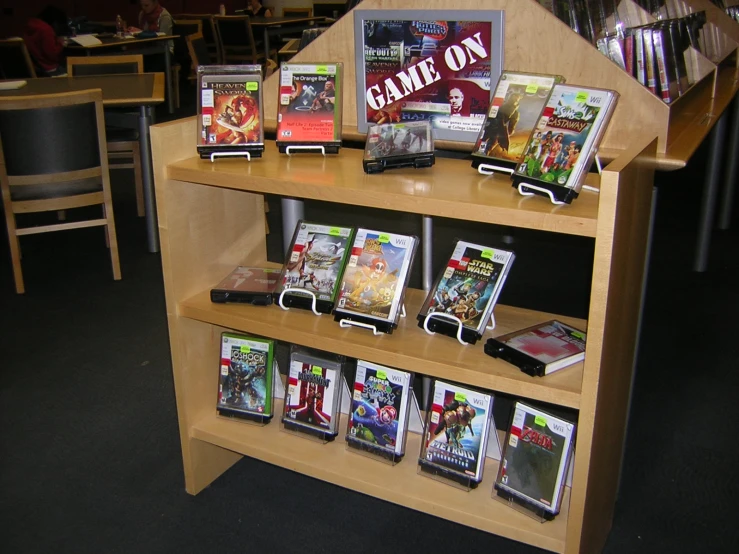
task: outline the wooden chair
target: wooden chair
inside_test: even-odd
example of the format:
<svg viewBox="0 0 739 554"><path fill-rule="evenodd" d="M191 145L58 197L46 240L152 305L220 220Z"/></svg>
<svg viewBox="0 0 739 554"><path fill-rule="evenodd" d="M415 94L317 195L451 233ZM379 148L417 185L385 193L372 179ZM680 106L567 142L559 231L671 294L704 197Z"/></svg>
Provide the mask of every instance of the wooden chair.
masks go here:
<svg viewBox="0 0 739 554"><path fill-rule="evenodd" d="M197 78L196 72L198 66L203 66L212 64L207 45L202 34L194 34L186 37L187 46L190 56L193 70L188 78L193 80Z"/></svg>
<svg viewBox="0 0 739 554"><path fill-rule="evenodd" d="M34 65L23 38L17 37L13 38L0 40L0 79L17 79L36 78L37 76Z"/></svg>
<svg viewBox="0 0 739 554"><path fill-rule="evenodd" d="M145 211L139 138L137 130L110 126L106 128L108 160L116 162L110 165L110 169L133 169L137 211L138 217L144 217ZM67 72L69 77L133 73L143 73L143 57L140 53L136 55L101 56L67 57ZM117 160L131 160L131 163L121 162Z"/></svg>
<svg viewBox="0 0 739 554"><path fill-rule="evenodd" d="M222 55L217 35L218 31L214 20L214 16L210 14L184 14L179 14L174 16L174 20L182 22L187 21L201 21L201 32L208 49L211 60L208 65L222 63Z"/></svg>
<svg viewBox="0 0 739 554"><path fill-rule="evenodd" d="M7 228L16 291L20 294L25 292L21 263L19 236L63 230L104 225L110 254L114 279L119 280L121 276L108 169L101 90L88 90L79 92L34 96L12 96L0 97L0 184ZM102 206L102 217L98 218L18 228L15 215L64 210L93 205Z"/></svg>
<svg viewBox="0 0 739 554"><path fill-rule="evenodd" d="M191 59L187 42L187 37L194 35L202 35L202 21L198 20L174 20L173 34L179 36L174 45L174 60L182 67L191 67L187 73L188 79L195 73L196 67L192 66Z"/></svg>
<svg viewBox="0 0 739 554"><path fill-rule="evenodd" d="M296 16L313 17L313 7L284 7L283 10L283 17Z"/></svg>
<svg viewBox="0 0 739 554"><path fill-rule="evenodd" d="M249 16L244 15L232 16L223 16L217 15L212 17L215 21L222 58L222 63L227 64L231 63L242 64L247 62L253 64L261 63L270 57L261 49L255 40Z"/></svg>

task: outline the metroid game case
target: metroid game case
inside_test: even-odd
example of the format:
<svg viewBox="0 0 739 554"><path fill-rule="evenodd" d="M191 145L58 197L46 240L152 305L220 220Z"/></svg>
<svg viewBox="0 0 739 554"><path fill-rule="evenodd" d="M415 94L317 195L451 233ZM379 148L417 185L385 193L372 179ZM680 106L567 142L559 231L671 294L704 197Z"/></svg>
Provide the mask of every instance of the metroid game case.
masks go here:
<svg viewBox="0 0 739 554"><path fill-rule="evenodd" d="M456 244L445 268L430 291L417 317L421 329L426 325L430 331L437 332L456 337L459 325L445 317L431 317L426 324L426 318L435 313L456 318L462 325L461 338L466 342L474 344L481 338L516 255L512 252L471 243L459 240Z"/></svg>
<svg viewBox="0 0 739 554"><path fill-rule="evenodd" d="M499 78L486 118L472 152L473 159L472 166L476 168L481 164L500 166L512 171L521 160L524 149L539 120L540 115L549 97L554 84L564 82L564 78L560 76L523 73L504 71Z"/></svg>
<svg viewBox="0 0 739 554"><path fill-rule="evenodd" d="M330 314L333 308L353 235L353 228L318 224L299 220L275 292L276 300L286 290L282 300L283 306L312 309L314 295L316 302L316 311Z"/></svg>
<svg viewBox="0 0 739 554"><path fill-rule="evenodd" d="M586 333L556 320L552 320L497 337L488 339L484 348L485 353L493 357L502 359L517 366L525 373L532 376L543 376L554 372L584 359L585 355Z"/></svg>
<svg viewBox="0 0 739 554"><path fill-rule="evenodd" d="M493 396L454 384L436 380L433 387L432 404L427 412L424 435L419 461L421 470L469 485L473 488L482 480L493 401Z"/></svg>
<svg viewBox="0 0 739 554"><path fill-rule="evenodd" d="M273 416L272 404L273 400L273 341L224 332L221 336L220 369L217 410L220 415L253 420L266 424Z"/></svg>
<svg viewBox="0 0 739 554"><path fill-rule="evenodd" d="M254 305L272 305L272 295L278 282L281 270L277 269L239 266L210 291L211 301L215 303L246 303Z"/></svg>
<svg viewBox="0 0 739 554"><path fill-rule="evenodd" d="M494 487L498 495L526 506L545 519L553 519L560 510L564 481L565 483L575 429L574 424L520 402L516 402L512 419Z"/></svg>
<svg viewBox="0 0 739 554"><path fill-rule="evenodd" d="M526 147L522 161L518 166L513 176L513 186L518 188L519 184L528 191L538 194L542 192L532 188L526 189L525 183L550 191L557 201L569 203L578 196L614 109L619 95L614 91L570 85L556 84L534 133Z"/></svg>
<svg viewBox="0 0 739 554"><path fill-rule="evenodd" d="M301 432L326 441L332 441L338 434L338 425L340 401L342 389L342 360L339 356L319 355L306 349L293 347L291 353L287 388L284 405L285 409L282 422L287 430Z"/></svg>
<svg viewBox="0 0 739 554"><path fill-rule="evenodd" d="M353 391L346 440L349 446L372 453L396 462L401 460L405 452L405 444L412 388L413 374L358 359Z"/></svg>
<svg viewBox="0 0 739 554"><path fill-rule="evenodd" d="M372 325L379 331L391 333L396 326L418 240L415 236L400 235L360 228L356 233L349 260L342 280L338 298L334 312L336 321L346 320L361 322Z"/></svg>
<svg viewBox="0 0 739 554"><path fill-rule="evenodd" d="M198 80L198 114L199 132L197 142L197 149L201 158L210 159L218 155L233 155L247 151L251 157L261 157L264 147L262 87L261 67L257 65L244 65L242 66L198 66L197 72Z"/></svg>
<svg viewBox="0 0 739 554"><path fill-rule="evenodd" d="M315 147L312 151L319 152L322 146L325 153L337 153L341 144L342 120L342 63L283 63L280 70L280 83L277 119L277 146L281 153L289 152L288 147L299 146L301 151L311 152L310 147Z"/></svg>
<svg viewBox="0 0 739 554"><path fill-rule="evenodd" d="M386 169L410 167L417 168L431 167L435 162L434 148L431 123L427 121L418 121L405 123L390 123L370 126L367 135L366 144L363 162L364 171L369 174L382 172Z"/></svg>

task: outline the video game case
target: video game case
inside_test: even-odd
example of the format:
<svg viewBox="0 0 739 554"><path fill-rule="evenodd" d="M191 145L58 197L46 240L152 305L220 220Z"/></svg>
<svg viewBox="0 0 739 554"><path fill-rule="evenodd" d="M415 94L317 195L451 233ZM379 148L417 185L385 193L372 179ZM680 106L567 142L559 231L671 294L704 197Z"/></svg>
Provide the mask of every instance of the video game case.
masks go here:
<svg viewBox="0 0 739 554"><path fill-rule="evenodd" d="M456 244L449 260L430 291L417 317L419 325L422 329L427 318L436 312L455 317L462 326L461 338L466 342L474 344L482 337L516 255L512 252L459 240ZM459 325L447 318L431 317L427 324L429 330L456 337Z"/></svg>
<svg viewBox="0 0 739 554"><path fill-rule="evenodd" d="M688 41L687 36L682 37L680 31L680 22L676 20L671 20L667 28L667 36L669 40L668 44L671 52L671 56L674 61L679 95L684 94L690 87L689 77L685 57L685 51L688 47Z"/></svg>
<svg viewBox="0 0 739 554"><path fill-rule="evenodd" d="M635 38L633 29L624 29L624 59L625 63L624 68L627 73L636 78L636 69L635 50L634 46Z"/></svg>
<svg viewBox="0 0 739 554"><path fill-rule="evenodd" d="M407 428L412 394L413 374L358 359L354 383L346 441L350 446L379 456L398 463L404 457L407 432Z"/></svg>
<svg viewBox="0 0 739 554"><path fill-rule="evenodd" d="M347 266L343 276L334 313L336 321L347 320L373 325L377 330L390 334L396 326L418 241L418 237L359 228L356 233Z"/></svg>
<svg viewBox="0 0 739 554"><path fill-rule="evenodd" d="M280 70L280 84L278 104L276 143L281 154L288 152L288 147L301 147L295 151L312 152L337 153L341 145L342 119L342 69L343 63L309 63L282 63Z"/></svg>
<svg viewBox="0 0 739 554"><path fill-rule="evenodd" d="M304 348L294 347L291 351L287 390L285 398L282 422L287 430L302 432L326 441L333 441L338 434L339 411L342 388L343 361L342 357L320 354Z"/></svg>
<svg viewBox="0 0 739 554"><path fill-rule="evenodd" d="M317 312L330 314L333 309L352 242L353 228L327 225L300 220L297 224L274 295L277 303L281 295L283 305L287 307L295 307L303 309L312 309L314 298Z"/></svg>
<svg viewBox="0 0 739 554"><path fill-rule="evenodd" d="M645 54L644 59L646 74L646 85L653 94L659 96L658 81L658 71L656 63L656 58L654 50L654 45L651 27L645 27L642 31L643 45Z"/></svg>
<svg viewBox="0 0 739 554"><path fill-rule="evenodd" d="M246 152L252 157L261 157L264 147L263 106L261 65L210 65L197 67L198 96L197 102L199 130L197 142L197 149L201 158L206 159L213 155Z"/></svg>
<svg viewBox="0 0 739 554"><path fill-rule="evenodd" d="M370 126L367 135L363 164L364 171L369 174L380 173L387 169L411 167L418 169L434 166L435 161L434 146L431 123L427 121L416 121L404 123L388 123Z"/></svg>
<svg viewBox="0 0 739 554"><path fill-rule="evenodd" d="M525 373L532 376L542 376L547 375L584 359L585 353L586 333L556 320L552 320L497 337L488 339L484 348L485 353L493 357L502 359L518 367Z"/></svg>
<svg viewBox="0 0 739 554"><path fill-rule="evenodd" d="M273 341L233 333L223 332L221 336L220 367L217 408L219 415L252 420L262 423L268 423L273 416Z"/></svg>
<svg viewBox="0 0 739 554"><path fill-rule="evenodd" d="M539 117L550 95L554 84L564 82L563 76L524 73L504 71L501 75L496 86L493 97L480 133L473 149L472 155L473 159L472 166L476 168L481 164L492 164L513 170L516 164L521 161L524 149L534 130Z"/></svg>
<svg viewBox="0 0 739 554"><path fill-rule="evenodd" d="M668 104L677 99L679 95L675 63L672 59L672 53L669 47L669 34L668 27L661 25L655 25L652 34L660 84L660 92L662 100Z"/></svg>
<svg viewBox="0 0 739 554"><path fill-rule="evenodd" d="M239 266L213 288L210 292L211 301L215 303L245 303L255 305L264 306L272 304L272 296L277 285L281 271L280 269Z"/></svg>
<svg viewBox="0 0 739 554"><path fill-rule="evenodd" d="M559 513L563 494L563 488L571 455L572 445L575 434L575 424L523 403L516 402L510 427L507 434L503 455L494 487L498 495L525 506L544 519L551 520Z"/></svg>
<svg viewBox="0 0 739 554"><path fill-rule="evenodd" d="M525 150L524 159L512 177L514 187L528 183L551 192L555 199L568 204L577 197L596 154L599 145L615 107L619 95L616 91L571 85L557 84L554 88L537 126L537 131ZM528 187L531 192L542 195L541 191ZM537 139L538 132L541 138Z"/></svg>
<svg viewBox="0 0 739 554"><path fill-rule="evenodd" d="M482 480L492 411L493 395L439 380L435 380L431 397L431 404L427 412L422 447L419 459L419 465L422 471L441 476L451 480L475 488Z"/></svg>
<svg viewBox="0 0 739 554"><path fill-rule="evenodd" d="M636 77L640 84L646 87L648 86L646 67L646 56L644 46L643 29L639 28L635 28L632 32L634 33L635 65Z"/></svg>

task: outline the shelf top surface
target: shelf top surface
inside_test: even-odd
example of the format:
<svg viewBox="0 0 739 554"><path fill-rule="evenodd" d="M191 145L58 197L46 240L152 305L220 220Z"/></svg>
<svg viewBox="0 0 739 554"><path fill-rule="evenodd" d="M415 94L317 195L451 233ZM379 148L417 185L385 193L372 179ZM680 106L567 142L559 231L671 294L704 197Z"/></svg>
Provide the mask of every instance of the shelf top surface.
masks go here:
<svg viewBox="0 0 739 554"><path fill-rule="evenodd" d="M220 159L213 163L194 156L168 165L168 174L171 179L262 193L348 204L458 219L492 223L585 236L595 237L599 194L585 190L569 205L554 206L544 197L523 197L515 190L508 176L484 176L477 173L468 160L437 158L435 166L427 169L410 169L388 170L381 174L367 175L362 170L362 150L343 148L338 155L323 156L309 154L288 156L279 153L274 142L268 141L263 157L248 162L243 159ZM597 174L588 178L598 183Z"/></svg>
<svg viewBox="0 0 739 554"><path fill-rule="evenodd" d="M278 306L258 307L241 304L215 304L210 301L209 291L205 291L181 302L178 308L179 315L223 327L298 344L431 376L465 383L469 385L578 409L580 402L584 362L580 362L545 377L530 377L511 364L486 355L483 350L484 340L546 321L555 317L580 329L586 330L586 321L523 309L498 305L495 310L496 328L485 333L482 340L475 345L463 346L451 337L429 335L417 325L416 317L425 298L425 292L409 288L406 298L407 318L401 318L397 329L390 335L375 336L371 331L359 328L341 328L331 315L316 316L310 311L298 309L283 310Z"/></svg>

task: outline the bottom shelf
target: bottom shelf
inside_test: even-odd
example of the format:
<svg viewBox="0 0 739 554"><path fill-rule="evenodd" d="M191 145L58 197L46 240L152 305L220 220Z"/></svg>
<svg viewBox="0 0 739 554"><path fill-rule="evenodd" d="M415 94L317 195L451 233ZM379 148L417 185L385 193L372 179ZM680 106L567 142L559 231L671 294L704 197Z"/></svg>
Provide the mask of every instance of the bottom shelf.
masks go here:
<svg viewBox="0 0 739 554"><path fill-rule="evenodd" d="M421 444L421 436L409 432L404 460L397 465L390 466L348 451L342 433L333 443L321 444L282 432L277 416L270 424L260 427L217 416L214 409L212 414L195 423L190 432L191 437L238 453L391 502L511 539L556 552L564 552L570 492L566 487L561 512L552 522L540 523L492 499L491 492L499 463L487 458L484 473L484 480L477 489L465 492L417 474L417 458ZM281 413L282 401L276 401L274 413Z"/></svg>

